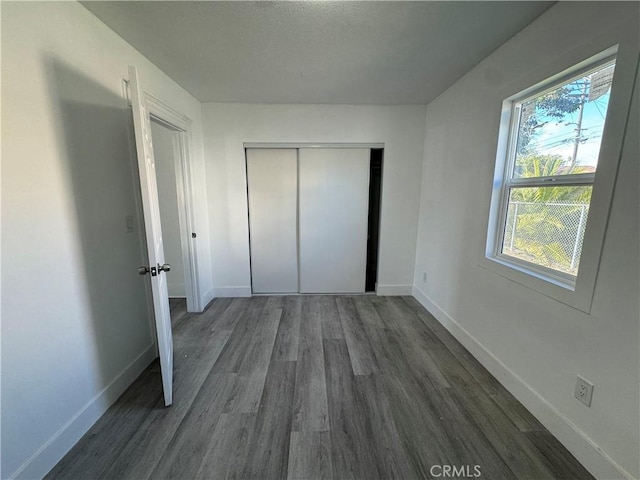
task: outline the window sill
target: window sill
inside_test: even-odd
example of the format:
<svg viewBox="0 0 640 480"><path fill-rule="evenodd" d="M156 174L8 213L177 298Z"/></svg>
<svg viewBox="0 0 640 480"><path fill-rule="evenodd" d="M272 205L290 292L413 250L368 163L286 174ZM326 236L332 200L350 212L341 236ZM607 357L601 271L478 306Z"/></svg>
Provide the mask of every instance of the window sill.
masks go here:
<svg viewBox="0 0 640 480"><path fill-rule="evenodd" d="M566 289L571 291L575 291L575 277L564 276L550 269L533 264L508 255L500 254L493 257L487 257L491 260L507 267Z"/></svg>
<svg viewBox="0 0 640 480"><path fill-rule="evenodd" d="M593 289L588 285L580 283L578 278L575 283L567 279L534 269L526 265L515 262L510 257L498 256L483 256L477 264L484 269L566 305L588 314L591 308Z"/></svg>

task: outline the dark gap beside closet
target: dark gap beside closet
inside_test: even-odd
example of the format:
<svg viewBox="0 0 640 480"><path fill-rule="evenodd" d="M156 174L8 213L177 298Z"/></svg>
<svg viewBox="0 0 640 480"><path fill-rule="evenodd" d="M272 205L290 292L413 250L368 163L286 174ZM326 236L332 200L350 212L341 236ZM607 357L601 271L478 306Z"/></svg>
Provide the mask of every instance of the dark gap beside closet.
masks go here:
<svg viewBox="0 0 640 480"><path fill-rule="evenodd" d="M366 276L365 289L366 292L376 292L378 258L379 230L381 193L382 171L383 149L371 149L370 170L369 197L368 227Z"/></svg>

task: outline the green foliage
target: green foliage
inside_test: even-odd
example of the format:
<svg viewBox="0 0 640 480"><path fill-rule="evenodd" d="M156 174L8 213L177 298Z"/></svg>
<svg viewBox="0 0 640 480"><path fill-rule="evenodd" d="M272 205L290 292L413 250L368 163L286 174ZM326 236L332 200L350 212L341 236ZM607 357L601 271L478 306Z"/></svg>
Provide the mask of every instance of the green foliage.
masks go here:
<svg viewBox="0 0 640 480"><path fill-rule="evenodd" d="M515 225L512 254L530 262L558 270L569 272L573 253L574 241L565 241L574 234L569 228L575 228L576 224L575 219L579 218L583 205L589 205L592 187L588 186L551 186L512 188L510 195L510 203L520 203ZM519 178L552 176L567 173L565 162L560 155L522 155L516 159L516 173ZM575 167L571 173L582 173L579 167Z"/></svg>
<svg viewBox="0 0 640 480"><path fill-rule="evenodd" d="M548 208L541 208L528 213L518 215L516 229L518 234L514 241L514 248L529 261L534 263L552 268L556 265L570 265L570 257L569 253L558 239L565 226L561 218L549 214Z"/></svg>
<svg viewBox="0 0 640 480"><path fill-rule="evenodd" d="M559 155L546 155L527 154L523 155L517 155L515 163L515 176L519 178L526 178L557 175L562 172L564 161L563 157Z"/></svg>
<svg viewBox="0 0 640 480"><path fill-rule="evenodd" d="M521 124L518 133L516 149L517 154L527 154L531 153L531 149L529 145L531 141L537 132L537 129L543 126L543 124L538 124L536 117L532 116Z"/></svg>
<svg viewBox="0 0 640 480"><path fill-rule="evenodd" d="M557 270L566 271L566 266L570 264L571 260L561 243L557 241L545 244L539 242L535 242L525 239L517 238L514 244L514 249L518 252L518 256L526 260L536 264Z"/></svg>
<svg viewBox="0 0 640 480"><path fill-rule="evenodd" d="M543 115L553 118L557 120L562 120L566 114L575 112L579 108L583 98L575 95L575 89L570 85L566 85L547 94L536 98L536 109L539 109Z"/></svg>
<svg viewBox="0 0 640 480"><path fill-rule="evenodd" d="M566 115L577 111L584 100L583 96L576 94L577 85L569 84L531 100L522 105L534 110L533 114L526 118L519 128L516 150L518 154L529 154L533 152L530 146L531 140L537 135L541 128L548 124L552 120L558 122L564 119Z"/></svg>
<svg viewBox="0 0 640 480"><path fill-rule="evenodd" d="M543 203L589 203L591 194L591 186L582 187L550 186L548 187L532 187L513 189L511 197L512 201ZM572 173L583 173L586 167L575 166L569 171L563 158L558 155L526 155L516 158L516 174L518 178L544 177Z"/></svg>

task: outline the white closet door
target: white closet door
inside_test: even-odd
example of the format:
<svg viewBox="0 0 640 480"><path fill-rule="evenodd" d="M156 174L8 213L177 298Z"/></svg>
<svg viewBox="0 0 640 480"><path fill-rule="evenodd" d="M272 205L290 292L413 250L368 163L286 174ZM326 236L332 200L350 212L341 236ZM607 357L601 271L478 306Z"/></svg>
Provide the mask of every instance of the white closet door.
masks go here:
<svg viewBox="0 0 640 480"><path fill-rule="evenodd" d="M297 151L293 149L247 149L247 169L250 233L252 288L253 293L298 293L297 232Z"/></svg>
<svg viewBox="0 0 640 480"><path fill-rule="evenodd" d="M299 150L299 227L300 293L361 293L365 292L368 214L370 149L353 149L312 148Z"/></svg>

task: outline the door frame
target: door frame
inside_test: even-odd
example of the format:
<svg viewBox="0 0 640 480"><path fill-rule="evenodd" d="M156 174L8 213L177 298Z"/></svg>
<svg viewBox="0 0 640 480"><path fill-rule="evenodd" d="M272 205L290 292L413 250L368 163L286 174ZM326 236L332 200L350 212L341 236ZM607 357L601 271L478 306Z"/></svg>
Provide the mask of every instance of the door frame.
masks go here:
<svg viewBox="0 0 640 480"><path fill-rule="evenodd" d="M380 149L384 149L386 144L382 142L360 143L347 143L325 142L311 142L307 143L301 142L282 142L278 143L252 142L243 142L243 148L246 149L252 148L259 149L290 149L313 148L321 148L325 149L330 148L346 149L349 148Z"/></svg>
<svg viewBox="0 0 640 480"><path fill-rule="evenodd" d="M245 189L247 193L247 230L249 237L249 247L250 245L250 228L248 190L247 163L247 158L246 153L247 149L294 149L298 150L302 148L322 148L327 149L331 148L346 149L351 148L380 149L385 151L386 147L385 142L365 142L361 143L347 142L342 143L338 142L243 142L244 158L244 173ZM380 272L381 245L383 216L384 183L386 163L383 159L382 166L380 189L380 208L379 212L377 256L378 260L378 268L376 274L376 286L375 293L377 296ZM249 248L249 264L250 274L252 277L251 262L251 251ZM266 294L256 294L252 291L250 296L260 296Z"/></svg>
<svg viewBox="0 0 640 480"><path fill-rule="evenodd" d="M177 134L179 158L174 158L174 166L176 181L180 235L183 263L185 270L185 289L188 312L200 312L204 309L201 303L196 244L193 235L195 231L195 212L193 196L194 185L191 165L192 161L191 154L191 119L177 111L155 96L145 91L144 94L151 119L157 122Z"/></svg>
<svg viewBox="0 0 640 480"><path fill-rule="evenodd" d="M196 212L194 206L194 184L191 153L192 149L192 120L149 92L143 90L143 94L151 120L155 121L177 134L179 158L174 158L174 166L176 181L181 250L185 272L185 287L187 307L188 312L202 312L204 307L200 293L200 286L198 262L198 253L193 235L196 231ZM131 100L128 79L124 81L128 105L131 106Z"/></svg>

